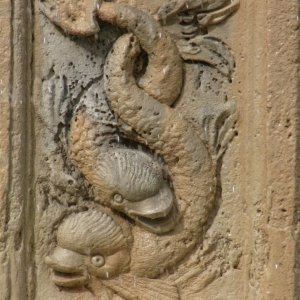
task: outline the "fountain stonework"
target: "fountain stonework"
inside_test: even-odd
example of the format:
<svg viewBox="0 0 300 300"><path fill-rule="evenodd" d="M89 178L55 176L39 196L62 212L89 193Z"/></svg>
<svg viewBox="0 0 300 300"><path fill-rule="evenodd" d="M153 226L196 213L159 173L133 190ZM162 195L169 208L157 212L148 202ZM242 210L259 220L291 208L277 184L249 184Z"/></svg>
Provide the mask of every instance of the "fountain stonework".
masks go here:
<svg viewBox="0 0 300 300"><path fill-rule="evenodd" d="M2 0L0 4L1 19L0 122L0 300L53 299L151 300L300 299L299 256L298 142L299 128L299 6L298 1L210 0L34 0L12 1Z"/></svg>

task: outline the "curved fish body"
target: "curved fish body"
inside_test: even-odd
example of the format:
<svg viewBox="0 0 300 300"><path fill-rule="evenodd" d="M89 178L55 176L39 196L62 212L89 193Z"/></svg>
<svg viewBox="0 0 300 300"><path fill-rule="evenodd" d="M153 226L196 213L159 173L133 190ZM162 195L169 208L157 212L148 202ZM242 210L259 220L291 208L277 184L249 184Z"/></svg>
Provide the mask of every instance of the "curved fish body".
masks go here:
<svg viewBox="0 0 300 300"><path fill-rule="evenodd" d="M146 236L140 231L134 232L137 241L148 239L146 244L148 257L145 262L138 261L140 255L133 255L132 267L139 274L150 274L154 276L162 269L167 268L180 260L200 241L203 225L207 220L209 211L213 205L215 189L215 176L213 163L209 152L200 137L200 133L188 122L172 108L158 101L137 86L133 74L133 67L140 50L138 39L131 35L121 37L115 44L113 49L109 55L105 69L106 79L106 92L112 107L116 114L139 134L139 140L144 143L164 158L173 183L174 189L181 218L171 235L161 236ZM132 251L146 250L137 242L137 247ZM165 247L170 244L174 247Z"/></svg>
<svg viewBox="0 0 300 300"><path fill-rule="evenodd" d="M76 109L70 126L69 143L70 157L74 163L81 171L90 183L94 185L100 193L101 203L109 206L127 215L145 228L156 233L164 233L173 229L177 220L177 211L174 194L165 178L162 165L152 156L136 149L126 149L119 144L116 132L116 122L103 95L97 97L90 94L79 103ZM169 35L161 28L160 24L146 13L125 5L113 3L102 3L98 12L102 20L115 23L119 26L133 31L142 40L143 48L148 54L149 62L145 73L138 81L139 88L141 88L161 102L170 105L176 100L180 93L182 84L183 76L182 62L176 46Z"/></svg>
<svg viewBox="0 0 300 300"><path fill-rule="evenodd" d="M73 162L85 176L89 183L93 184L100 196L101 203L127 215L148 230L158 233L168 232L173 229L176 223L176 216L175 199L174 194L165 178L163 168L156 158L138 149L130 149L126 148L120 144L117 129L118 124L107 103L105 96L89 90L82 98L75 109L74 115L71 121L69 139L69 151L70 157ZM168 215L174 216L167 219L163 222L155 222L155 220L159 220Z"/></svg>
<svg viewBox="0 0 300 300"><path fill-rule="evenodd" d="M209 211L213 205L215 192L215 176L213 163L209 152L200 137L200 133L173 108L169 106L179 96L178 92L174 93L167 89L162 99L156 96L155 89L160 86L149 81L148 90L141 88L133 74L135 62L141 50L140 45L146 51L150 51L147 37L153 41L160 41L159 37L169 35L151 19L147 18L145 22L154 22L153 26L141 26L141 12L133 8L113 3L102 3L97 14L101 19L132 31L135 35L125 35L118 39L107 59L105 70L105 89L111 108L118 117L138 133L138 142L145 144L164 159L173 185L176 198L176 206L174 195L165 181L161 179L161 186L157 185L161 176L153 160L150 172L145 172L147 178L151 174L157 178L150 181L144 195L150 202L140 205L143 201L134 196L127 200L128 187L126 182L140 194L140 185L125 180L122 189L116 189L117 184L108 185L114 181L110 178L130 178L133 171L139 160L141 165L149 165L149 157L141 151L140 159L131 159L131 167L120 177L118 173L124 164L125 157L134 157L129 149L120 149L117 144L104 145L99 141L104 139L87 110L78 110L71 124L70 137L70 151L72 159L86 177L100 192L102 203L128 215L148 230L148 232L138 226L133 227L134 243L132 251L131 271L138 276L155 277L174 265L189 253L201 239L204 224L207 220ZM172 81L172 85L182 86L181 77L165 76ZM170 48L175 48L170 54L177 51L175 44L169 43ZM171 230L172 234L157 235ZM149 60L148 68L153 69ZM135 209L127 203L136 205ZM121 156L122 151L129 153ZM156 194L152 194L154 190L158 190ZM175 64L175 69L181 64ZM170 71L172 75L172 63ZM130 192L131 196L136 192ZM178 210L180 217L178 221Z"/></svg>
<svg viewBox="0 0 300 300"><path fill-rule="evenodd" d="M178 97L181 91L183 80L183 65L180 54L174 42L171 37L154 18L147 13L128 5L108 2L103 2L97 11L97 14L101 20L114 24L131 32L140 40L143 50L148 54L148 65L145 73L138 81L138 85L147 93L161 102L169 105L173 104Z"/></svg>

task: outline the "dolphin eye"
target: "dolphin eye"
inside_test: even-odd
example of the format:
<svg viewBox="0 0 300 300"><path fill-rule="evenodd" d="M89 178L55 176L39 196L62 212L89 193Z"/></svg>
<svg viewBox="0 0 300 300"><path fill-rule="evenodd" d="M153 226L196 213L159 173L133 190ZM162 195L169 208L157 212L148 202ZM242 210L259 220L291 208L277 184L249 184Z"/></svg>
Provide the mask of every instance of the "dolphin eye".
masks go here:
<svg viewBox="0 0 300 300"><path fill-rule="evenodd" d="M121 196L123 195L121 195L117 193L117 194L114 195L113 199L115 203L120 204L124 201L123 197Z"/></svg>
<svg viewBox="0 0 300 300"><path fill-rule="evenodd" d="M97 256L93 256L91 259L92 264L97 267L100 267L104 265L105 261L104 257L100 255L95 255Z"/></svg>

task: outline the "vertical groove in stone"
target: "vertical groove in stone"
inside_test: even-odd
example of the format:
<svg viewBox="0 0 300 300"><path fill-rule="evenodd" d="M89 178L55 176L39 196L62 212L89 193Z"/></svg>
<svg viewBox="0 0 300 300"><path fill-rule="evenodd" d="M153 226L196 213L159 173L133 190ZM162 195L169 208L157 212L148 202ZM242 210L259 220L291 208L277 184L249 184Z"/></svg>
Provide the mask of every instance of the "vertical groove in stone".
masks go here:
<svg viewBox="0 0 300 300"><path fill-rule="evenodd" d="M33 270L32 265L33 225L34 217L31 197L30 180L32 178L31 169L31 136L30 116L31 82L31 4L29 0L11 1L12 12L11 17L11 62L10 66L11 70L9 100L10 118L9 135L9 180L6 201L6 230L5 234L7 235L5 252L7 259L7 268L6 273L7 279L7 283L5 287L1 286L1 290L6 290L5 299L33 299L28 290Z"/></svg>
<svg viewBox="0 0 300 300"><path fill-rule="evenodd" d="M10 169L10 109L11 82L12 42L12 28L11 24L12 14L11 0L10 0L0 2L0 12L1 16L0 23L1 28L0 41L1 45L0 50L1 59L0 64L0 264L0 272L2 276L0 276L0 289L2 299L10 299L10 268L8 254L8 232L9 210L9 180L11 172Z"/></svg>
<svg viewBox="0 0 300 300"><path fill-rule="evenodd" d="M295 187L295 211L293 223L294 223L294 237L296 242L295 253L296 253L295 260L295 283L294 290L295 296L300 297L300 33L299 29L300 15L300 4L298 3L297 11L298 29L297 40L298 44L297 67L297 84L298 88L297 93L296 116L295 132L296 136L295 135L296 145L296 157L295 178L296 182Z"/></svg>

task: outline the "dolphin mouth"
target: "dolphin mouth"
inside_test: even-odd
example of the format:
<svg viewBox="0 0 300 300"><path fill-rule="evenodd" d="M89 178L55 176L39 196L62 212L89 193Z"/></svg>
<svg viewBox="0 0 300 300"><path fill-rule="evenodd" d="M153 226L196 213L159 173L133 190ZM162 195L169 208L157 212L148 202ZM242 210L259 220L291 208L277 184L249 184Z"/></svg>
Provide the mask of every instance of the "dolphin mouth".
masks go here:
<svg viewBox="0 0 300 300"><path fill-rule="evenodd" d="M165 216L153 218L151 218L144 216L140 216L136 215L132 217L136 220L137 224L138 223L152 232L159 234L167 233L168 232L174 229L178 221L179 217L177 210L175 206L173 206L169 213Z"/></svg>
<svg viewBox="0 0 300 300"><path fill-rule="evenodd" d="M78 272L79 273L74 272L70 272L72 273L58 271L53 269L52 279L54 283L58 286L63 287L69 287L67 288L82 286L88 283L88 277L86 272L86 274Z"/></svg>
<svg viewBox="0 0 300 300"><path fill-rule="evenodd" d="M52 280L57 286L70 288L74 287L78 287L84 285L88 283L89 276L86 269L83 265L83 256L77 253L67 249L61 248L58 245L51 256L47 256L45 260L46 264L52 269Z"/></svg>
<svg viewBox="0 0 300 300"><path fill-rule="evenodd" d="M136 202L127 202L127 214L142 226L152 232L160 234L169 232L176 226L178 219L178 212L176 208L174 195L168 185L164 183L158 194L144 200Z"/></svg>

